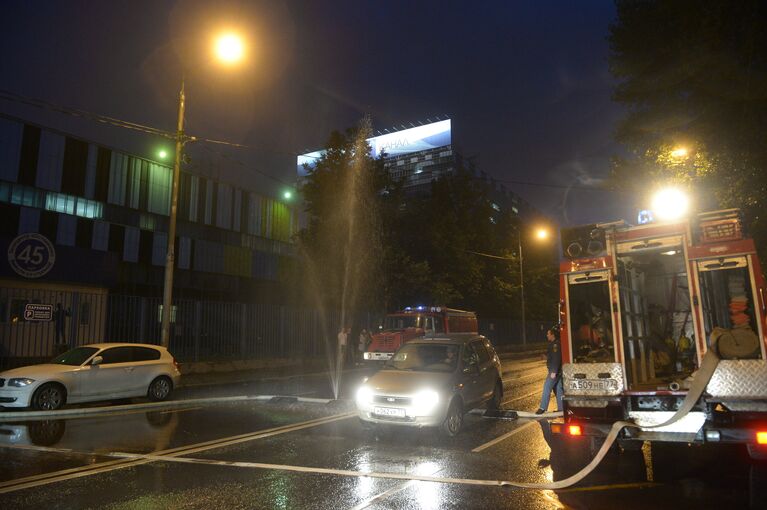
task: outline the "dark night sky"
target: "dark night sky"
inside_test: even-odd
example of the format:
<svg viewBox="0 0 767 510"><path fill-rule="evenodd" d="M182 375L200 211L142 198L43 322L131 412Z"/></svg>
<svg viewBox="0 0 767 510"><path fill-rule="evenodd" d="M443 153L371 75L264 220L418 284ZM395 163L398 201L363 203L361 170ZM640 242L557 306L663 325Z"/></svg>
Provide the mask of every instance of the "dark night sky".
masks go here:
<svg viewBox="0 0 767 510"><path fill-rule="evenodd" d="M294 178L295 153L321 146L330 131L354 125L364 113L371 113L376 130L448 114L453 120L453 142L466 156L477 155L480 168L499 180L519 180L566 186L592 185L607 174L610 156L619 150L611 136L622 111L610 98L614 82L609 73L607 34L615 13L612 1L566 2L327 1L213 2L182 0L171 2L147 1L117 2L86 1L50 2L5 1L0 8L0 89L151 126L173 130L180 75L187 76L188 132L199 136L248 144L253 150L214 148L192 152L194 169L274 194L281 184L253 171L253 167L287 182ZM633 210L605 192L508 184L512 189L567 225L633 217ZM156 141L112 128L0 100L0 110L118 147L150 155ZM212 63L206 46L214 28L224 26L239 28L251 35L249 63L239 70L223 70ZM220 153L228 156L220 170Z"/></svg>

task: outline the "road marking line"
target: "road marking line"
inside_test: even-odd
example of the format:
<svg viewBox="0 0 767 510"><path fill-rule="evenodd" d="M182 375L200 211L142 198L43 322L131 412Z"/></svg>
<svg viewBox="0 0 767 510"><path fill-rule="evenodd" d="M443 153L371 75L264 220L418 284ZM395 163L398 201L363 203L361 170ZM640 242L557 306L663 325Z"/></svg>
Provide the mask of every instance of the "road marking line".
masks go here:
<svg viewBox="0 0 767 510"><path fill-rule="evenodd" d="M505 404L519 400L525 399L535 395L539 395L542 391L536 391L528 394L510 399L502 402L502 405Z"/></svg>
<svg viewBox="0 0 767 510"><path fill-rule="evenodd" d="M376 495L358 504L349 510L362 510L368 507L375 502L384 499L389 496L405 490L417 483L417 480L409 480L409 481L395 486L382 493ZM430 477L433 476L445 469L441 468L431 473Z"/></svg>
<svg viewBox="0 0 767 510"><path fill-rule="evenodd" d="M17 479L4 482L0 482L0 494L57 482L144 464L155 461L149 459L174 457L204 451L290 432L349 418L358 413L352 412L297 423L225 438L175 448L157 452L150 456L144 456L144 460L132 460L124 454L118 455L105 453L99 454L113 457L118 456L122 460L109 461L89 466L84 466ZM81 452L85 454L96 455L92 453Z"/></svg>
<svg viewBox="0 0 767 510"><path fill-rule="evenodd" d="M535 373L520 377L511 378L511 377L504 379L501 380L504 382L512 382L530 378L535 377L539 377L543 378L547 372L548 371L542 371Z"/></svg>
<svg viewBox="0 0 767 510"><path fill-rule="evenodd" d="M537 423L537 421L531 421L514 429L509 432L502 435L472 450L472 453L476 453L484 450L498 443L503 441L516 434Z"/></svg>
<svg viewBox="0 0 767 510"><path fill-rule="evenodd" d="M202 405L197 407L194 407L178 409L162 411L159 412L159 414L176 413L188 411L195 410L203 409Z"/></svg>

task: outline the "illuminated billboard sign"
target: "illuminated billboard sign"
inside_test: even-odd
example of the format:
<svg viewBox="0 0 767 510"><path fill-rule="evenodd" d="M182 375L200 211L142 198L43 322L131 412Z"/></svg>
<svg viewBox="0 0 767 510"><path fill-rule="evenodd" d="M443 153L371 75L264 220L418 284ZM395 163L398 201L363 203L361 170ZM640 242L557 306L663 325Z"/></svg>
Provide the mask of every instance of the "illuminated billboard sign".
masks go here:
<svg viewBox="0 0 767 510"><path fill-rule="evenodd" d="M376 158L383 154L390 156L395 156L451 145L451 119L440 121L370 138L367 141L371 148L371 156ZM323 155L325 151L316 151L300 155L297 159L297 171L299 176L306 176L304 164L311 166Z"/></svg>

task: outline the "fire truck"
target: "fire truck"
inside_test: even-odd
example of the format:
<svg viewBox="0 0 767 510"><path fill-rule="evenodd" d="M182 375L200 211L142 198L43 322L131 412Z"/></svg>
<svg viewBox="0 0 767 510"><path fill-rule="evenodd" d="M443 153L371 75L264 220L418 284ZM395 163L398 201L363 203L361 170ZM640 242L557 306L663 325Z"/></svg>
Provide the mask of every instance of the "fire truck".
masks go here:
<svg viewBox="0 0 767 510"><path fill-rule="evenodd" d="M690 219L630 226L624 222L595 224L561 230L564 258L560 268L560 309L564 396L564 417L551 428L564 435L606 436L614 422L626 420L645 426L624 428L618 441L630 445L632 440L675 441L691 443L745 443L753 459L767 459L767 381L765 283L753 241L744 232L738 209L707 212ZM651 425L663 424L675 414L694 382L697 371L710 345L714 345L720 360L694 408L676 423L653 429Z"/></svg>
<svg viewBox="0 0 767 510"><path fill-rule="evenodd" d="M407 307L403 310L387 314L378 332L372 335L372 341L363 354L364 361L385 361L390 359L394 353L402 344L415 338L426 337L451 333L478 333L476 313L438 306L418 306L416 307Z"/></svg>

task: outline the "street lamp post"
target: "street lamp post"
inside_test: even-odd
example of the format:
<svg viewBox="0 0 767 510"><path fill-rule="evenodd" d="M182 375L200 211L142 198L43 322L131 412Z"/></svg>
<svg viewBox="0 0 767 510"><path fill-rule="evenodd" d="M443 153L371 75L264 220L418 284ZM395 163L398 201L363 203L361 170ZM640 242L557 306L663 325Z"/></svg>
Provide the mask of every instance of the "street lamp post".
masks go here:
<svg viewBox="0 0 767 510"><path fill-rule="evenodd" d="M526 316L525 301L524 286L523 263L522 232L521 226L517 228L518 235L518 246L519 260L520 282L521 311L522 319L522 334L523 346L526 345L527 336L526 335ZM540 227L536 229L535 235L537 239L544 240L548 238L549 234L548 228Z"/></svg>
<svg viewBox="0 0 767 510"><path fill-rule="evenodd" d="M166 257L162 312L161 339L161 345L167 348L169 345L173 279L175 255L175 237L177 218L178 195L180 166L183 155L183 147L185 142L184 135L185 93L185 85L182 77L179 100L175 155L171 187L171 197Z"/></svg>
<svg viewBox="0 0 767 510"><path fill-rule="evenodd" d="M183 157L183 148L187 138L184 132L185 102L185 82L182 78L179 100L174 167L172 176L167 247L163 295L161 334L161 345L167 348L169 344L170 332L170 323L172 308L172 294L175 257L175 238L177 218L180 165ZM226 33L219 36L215 42L214 52L219 61L225 64L234 64L243 58L245 52L244 43L241 37L233 33Z"/></svg>
<svg viewBox="0 0 767 510"><path fill-rule="evenodd" d="M519 257L520 279L521 312L522 318L522 332L523 346L527 345L526 344L526 320L525 305L524 286L523 265L522 238L522 234L521 229L518 229L518 249Z"/></svg>

